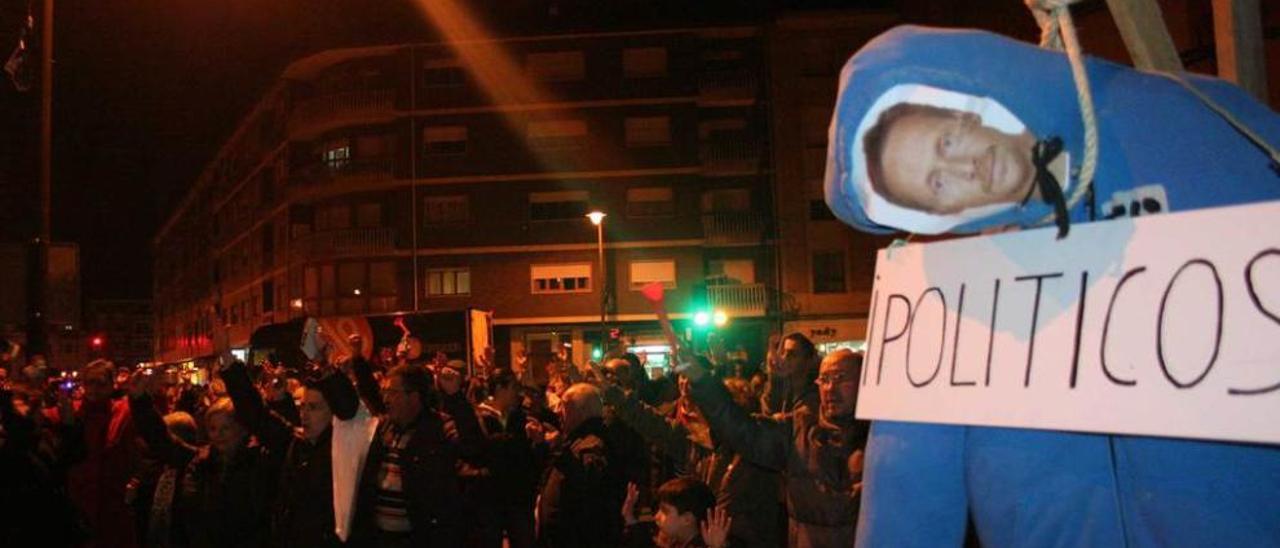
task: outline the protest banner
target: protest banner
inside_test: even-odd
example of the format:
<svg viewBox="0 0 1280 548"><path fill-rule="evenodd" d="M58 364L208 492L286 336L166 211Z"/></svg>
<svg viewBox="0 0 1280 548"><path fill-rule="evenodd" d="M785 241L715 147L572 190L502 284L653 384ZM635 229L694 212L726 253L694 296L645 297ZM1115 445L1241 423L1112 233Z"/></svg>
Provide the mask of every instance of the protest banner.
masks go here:
<svg viewBox="0 0 1280 548"><path fill-rule="evenodd" d="M1051 228L896 247L879 251L858 405L859 418L1162 436L1280 444L1280 312L1280 201L1078 225L1065 240L1056 240Z"/></svg>

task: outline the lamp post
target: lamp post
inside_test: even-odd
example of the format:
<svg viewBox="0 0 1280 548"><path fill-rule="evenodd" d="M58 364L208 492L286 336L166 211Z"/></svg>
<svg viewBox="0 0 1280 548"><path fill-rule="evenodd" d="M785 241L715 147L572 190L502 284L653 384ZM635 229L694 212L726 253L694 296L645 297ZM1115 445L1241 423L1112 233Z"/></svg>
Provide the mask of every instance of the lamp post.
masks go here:
<svg viewBox="0 0 1280 548"><path fill-rule="evenodd" d="M601 292L600 303L600 341L601 357L604 355L606 331L607 279L607 274L605 262L603 234L603 221L606 216L605 212L593 211L585 215L597 229L598 256L600 275L600 288Z"/></svg>

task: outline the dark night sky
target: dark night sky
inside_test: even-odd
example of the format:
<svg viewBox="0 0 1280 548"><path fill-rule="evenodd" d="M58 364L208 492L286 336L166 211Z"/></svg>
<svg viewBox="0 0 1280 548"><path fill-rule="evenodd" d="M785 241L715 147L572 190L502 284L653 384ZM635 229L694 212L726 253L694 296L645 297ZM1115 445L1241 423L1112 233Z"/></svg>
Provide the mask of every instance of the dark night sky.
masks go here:
<svg viewBox="0 0 1280 548"><path fill-rule="evenodd" d="M84 298L148 298L151 293L151 239L159 225L255 101L291 60L321 49L356 44L433 40L410 0L112 0L82 1L62 0L57 4L55 74L54 239L80 243ZM876 2L734 0L726 1L593 0L470 0L459 2L485 12L494 28L517 34L556 32L585 28L642 27L668 21L684 24L741 22L768 10L764 6L800 8L885 4ZM27 211L35 211L34 191L38 102L37 90L19 95L7 81L0 83L0 116L4 139L0 140L0 183L18 189ZM24 11L25 0L0 0L0 64L12 49L17 15ZM11 240L21 225L0 216ZM549 4L559 4L558 16L547 16Z"/></svg>

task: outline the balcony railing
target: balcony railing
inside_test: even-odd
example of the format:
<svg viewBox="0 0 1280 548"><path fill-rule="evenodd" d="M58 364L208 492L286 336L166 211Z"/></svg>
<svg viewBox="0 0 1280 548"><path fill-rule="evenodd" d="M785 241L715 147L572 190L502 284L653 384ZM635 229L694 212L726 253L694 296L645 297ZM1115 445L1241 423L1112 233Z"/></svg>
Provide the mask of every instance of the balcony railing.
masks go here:
<svg viewBox="0 0 1280 548"><path fill-rule="evenodd" d="M341 256L360 255L371 255L389 252L395 250L395 231L390 228L355 228L317 232L298 239L294 241L291 250L294 257L303 260L316 260Z"/></svg>
<svg viewBox="0 0 1280 548"><path fill-rule="evenodd" d="M371 159L347 159L335 160L307 165L294 169L289 182L293 186L308 186L325 184L339 180L347 180L359 182L382 180L387 180L393 177L395 163L393 158L375 158Z"/></svg>
<svg viewBox="0 0 1280 548"><path fill-rule="evenodd" d="M751 72L736 70L722 70L705 73L700 76L698 84L700 102L719 102L726 101L737 102L754 99L757 93L757 80Z"/></svg>
<svg viewBox="0 0 1280 548"><path fill-rule="evenodd" d="M749 245L761 243L764 223L763 218L760 214L746 212L720 212L703 214L702 219L704 235L707 245Z"/></svg>
<svg viewBox="0 0 1280 548"><path fill-rule="evenodd" d="M395 96L394 90L377 90L375 91L353 91L326 95L301 102L292 112L289 122L289 132L293 133L324 124L337 124L381 114L387 114L394 108Z"/></svg>
<svg viewBox="0 0 1280 548"><path fill-rule="evenodd" d="M767 312L768 295L764 284L737 284L735 285L711 285L707 287L708 303L713 309L725 311L730 317L764 316Z"/></svg>
<svg viewBox="0 0 1280 548"><path fill-rule="evenodd" d="M700 143L700 160L704 170L708 172L733 172L754 171L758 169L761 150L758 144L745 139L722 139Z"/></svg>

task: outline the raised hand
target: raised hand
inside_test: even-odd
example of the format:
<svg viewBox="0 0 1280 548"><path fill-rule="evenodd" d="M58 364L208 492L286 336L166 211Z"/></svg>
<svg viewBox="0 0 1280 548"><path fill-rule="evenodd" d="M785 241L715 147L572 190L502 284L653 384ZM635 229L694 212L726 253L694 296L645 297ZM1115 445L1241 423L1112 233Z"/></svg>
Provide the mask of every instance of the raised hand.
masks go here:
<svg viewBox="0 0 1280 548"><path fill-rule="evenodd" d="M450 367L446 366L442 366L438 368L436 377L438 386L445 395L452 396L460 391L463 383L463 379L461 373Z"/></svg>
<svg viewBox="0 0 1280 548"><path fill-rule="evenodd" d="M635 516L635 506L637 502L639 494L639 489L635 483L628 483L626 496L621 509L621 514L626 525L632 525L638 522Z"/></svg>
<svg viewBox="0 0 1280 548"><path fill-rule="evenodd" d="M706 517L700 528L703 542L710 548L722 548L726 545L730 528L731 527L732 519L724 508L717 507L709 510Z"/></svg>

